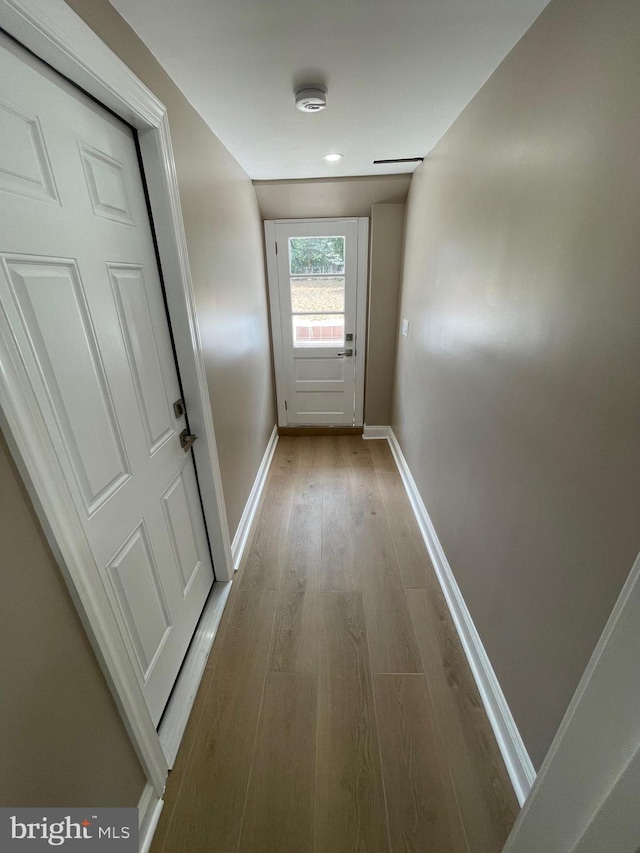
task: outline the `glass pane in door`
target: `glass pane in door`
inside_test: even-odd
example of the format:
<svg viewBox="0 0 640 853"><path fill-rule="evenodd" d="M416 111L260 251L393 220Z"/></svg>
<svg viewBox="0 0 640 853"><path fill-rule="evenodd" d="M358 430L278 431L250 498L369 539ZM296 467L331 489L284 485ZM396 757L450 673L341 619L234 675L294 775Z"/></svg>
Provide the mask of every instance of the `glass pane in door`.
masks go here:
<svg viewBox="0 0 640 853"><path fill-rule="evenodd" d="M344 312L345 296L345 276L301 276L290 278L292 312L297 313L305 313Z"/></svg>
<svg viewBox="0 0 640 853"><path fill-rule="evenodd" d="M345 277L345 236L311 236L307 237L290 237L288 243L293 342L294 347L340 347L344 345Z"/></svg>
<svg viewBox="0 0 640 853"><path fill-rule="evenodd" d="M293 314L292 319L293 341L295 347L340 347L344 345L344 314L330 314Z"/></svg>
<svg viewBox="0 0 640 853"><path fill-rule="evenodd" d="M344 273L345 240L344 236L320 236L316 237L289 237L289 262L291 275L331 275Z"/></svg>

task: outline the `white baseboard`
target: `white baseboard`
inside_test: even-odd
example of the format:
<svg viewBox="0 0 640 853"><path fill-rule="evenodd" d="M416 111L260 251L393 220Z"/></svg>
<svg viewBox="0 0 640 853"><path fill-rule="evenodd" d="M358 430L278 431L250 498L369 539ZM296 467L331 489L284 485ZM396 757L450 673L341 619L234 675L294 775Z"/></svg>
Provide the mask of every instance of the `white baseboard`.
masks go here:
<svg viewBox="0 0 640 853"><path fill-rule="evenodd" d="M153 836L157 826L164 802L155 792L153 785L147 783L142 794L138 805L139 817L139 849L140 853L148 853L152 842Z"/></svg>
<svg viewBox="0 0 640 853"><path fill-rule="evenodd" d="M169 769L173 767L175 760L216 634L218 629L224 608L231 589L232 581L214 583L198 624L160 724L158 735Z"/></svg>
<svg viewBox="0 0 640 853"><path fill-rule="evenodd" d="M520 805L524 802L536 777L535 769L528 754L499 683L439 540L393 430L389 429L389 443L420 529L481 696L487 714Z"/></svg>
<svg viewBox="0 0 640 853"><path fill-rule="evenodd" d="M391 430L390 426L373 426L365 425L363 429L363 439L390 439Z"/></svg>
<svg viewBox="0 0 640 853"><path fill-rule="evenodd" d="M270 438L241 518L231 546L234 571L238 570L264 487L267 475L278 441L278 435L277 426L274 427Z"/></svg>

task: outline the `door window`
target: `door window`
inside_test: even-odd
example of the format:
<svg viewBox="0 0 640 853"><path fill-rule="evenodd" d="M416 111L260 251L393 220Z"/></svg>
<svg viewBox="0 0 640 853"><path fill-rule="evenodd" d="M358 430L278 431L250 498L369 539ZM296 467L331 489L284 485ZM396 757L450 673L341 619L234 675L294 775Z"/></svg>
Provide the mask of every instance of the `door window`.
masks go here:
<svg viewBox="0 0 640 853"><path fill-rule="evenodd" d="M307 237L290 237L288 241L293 344L295 348L320 347L340 347L344 345L345 277L345 236L311 236Z"/></svg>

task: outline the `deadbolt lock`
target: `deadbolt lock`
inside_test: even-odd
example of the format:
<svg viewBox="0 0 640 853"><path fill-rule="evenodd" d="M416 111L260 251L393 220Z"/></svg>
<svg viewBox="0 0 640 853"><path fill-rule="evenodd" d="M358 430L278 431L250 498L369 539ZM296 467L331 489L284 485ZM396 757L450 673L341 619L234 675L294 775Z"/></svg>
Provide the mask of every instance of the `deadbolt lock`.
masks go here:
<svg viewBox="0 0 640 853"><path fill-rule="evenodd" d="M186 411L185 405L183 400L180 398L173 403L174 416L178 419L185 415Z"/></svg>

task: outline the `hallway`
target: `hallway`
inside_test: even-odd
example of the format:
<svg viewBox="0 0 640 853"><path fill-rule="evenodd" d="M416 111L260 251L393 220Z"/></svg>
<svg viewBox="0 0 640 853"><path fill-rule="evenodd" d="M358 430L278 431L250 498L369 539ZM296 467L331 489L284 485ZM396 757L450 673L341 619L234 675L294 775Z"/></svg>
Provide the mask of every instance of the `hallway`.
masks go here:
<svg viewBox="0 0 640 853"><path fill-rule="evenodd" d="M340 853L348 851L438 853L499 853L517 813L517 802L386 441L364 441L359 437L280 438L244 562L234 583L175 766L169 777L164 806L151 853L285 853Z"/></svg>

